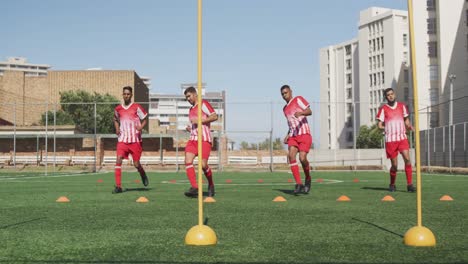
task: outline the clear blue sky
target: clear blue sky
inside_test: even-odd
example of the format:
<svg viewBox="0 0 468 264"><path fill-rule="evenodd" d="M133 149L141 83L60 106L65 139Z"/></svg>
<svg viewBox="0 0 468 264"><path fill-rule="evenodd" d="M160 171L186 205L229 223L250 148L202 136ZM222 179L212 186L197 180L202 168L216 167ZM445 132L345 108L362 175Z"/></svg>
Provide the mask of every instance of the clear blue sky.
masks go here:
<svg viewBox="0 0 468 264"><path fill-rule="evenodd" d="M228 98L228 130L269 130L271 126L270 105L236 104L240 102L274 102L273 112L274 126L281 127L281 136L286 132L286 123L281 110L282 102L278 88L283 84L290 84L295 95L302 95L311 102L319 100L319 76L318 53L320 48L345 41L357 36L357 24L360 10L373 6L407 10L407 0L329 0L325 1L303 0L203 0L203 78L208 90L215 91L226 90ZM30 63L49 64L56 70L77 70L96 67L107 69L133 69L141 76L152 77L152 92L165 93L180 93L180 83L196 82L197 74L197 0L191 0L85 0L75 1L53 0L4 0L2 4L2 26L0 30L0 61L10 56L25 56ZM247 116L259 120L253 129L251 121L243 122Z"/></svg>

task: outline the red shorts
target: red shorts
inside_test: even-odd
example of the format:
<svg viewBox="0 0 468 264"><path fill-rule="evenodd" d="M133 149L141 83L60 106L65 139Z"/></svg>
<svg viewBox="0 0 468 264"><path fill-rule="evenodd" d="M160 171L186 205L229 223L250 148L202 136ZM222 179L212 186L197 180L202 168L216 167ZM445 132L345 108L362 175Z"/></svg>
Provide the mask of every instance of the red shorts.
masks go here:
<svg viewBox="0 0 468 264"><path fill-rule="evenodd" d="M386 142L385 146L386 150L387 158L392 159L398 156L398 153L400 153L405 150L409 150L409 144L407 139L404 139L404 140L392 142Z"/></svg>
<svg viewBox="0 0 468 264"><path fill-rule="evenodd" d="M185 148L185 152L187 152L195 154L197 157L198 155L198 141L193 140L189 140ZM203 141L202 144L202 159L204 159L208 160L209 156L210 156L211 148L212 147L211 143L207 141Z"/></svg>
<svg viewBox="0 0 468 264"><path fill-rule="evenodd" d="M304 152L308 153L311 147L312 143L312 136L309 134L302 134L304 135L300 135L288 138L288 147L293 146L298 148L300 152Z"/></svg>
<svg viewBox="0 0 468 264"><path fill-rule="evenodd" d="M141 142L131 143L118 142L117 145L117 156L123 157L124 159L128 159L128 155L131 154L134 161L139 161L142 153L142 147Z"/></svg>

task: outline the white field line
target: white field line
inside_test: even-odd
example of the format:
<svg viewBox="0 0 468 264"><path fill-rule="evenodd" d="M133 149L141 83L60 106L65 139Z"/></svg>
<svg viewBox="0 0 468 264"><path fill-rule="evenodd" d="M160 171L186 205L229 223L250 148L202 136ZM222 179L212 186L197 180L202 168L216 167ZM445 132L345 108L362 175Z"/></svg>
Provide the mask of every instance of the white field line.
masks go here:
<svg viewBox="0 0 468 264"><path fill-rule="evenodd" d="M296 183L287 183L289 182L283 183L271 183L266 182L262 183L215 183L216 187L218 185L223 185L242 186L260 186L265 185L263 186L280 185L293 185ZM160 183L167 184L187 184L190 182L187 180L177 180L176 182L164 181ZM325 179L323 180L325 181L320 184L331 184L342 183L343 181L331 179Z"/></svg>
<svg viewBox="0 0 468 264"><path fill-rule="evenodd" d="M95 175L106 174L104 173L81 173L79 174L70 174L52 175L40 175L36 176L20 177L0 177L0 181L11 180L17 181L27 179L49 178L70 177L83 176Z"/></svg>

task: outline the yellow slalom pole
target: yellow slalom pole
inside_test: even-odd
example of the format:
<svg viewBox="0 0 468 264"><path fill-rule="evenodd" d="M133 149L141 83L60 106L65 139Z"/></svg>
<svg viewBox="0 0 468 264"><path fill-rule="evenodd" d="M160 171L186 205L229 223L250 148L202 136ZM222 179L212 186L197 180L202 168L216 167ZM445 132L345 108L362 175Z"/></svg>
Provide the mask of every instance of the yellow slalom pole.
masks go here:
<svg viewBox="0 0 468 264"><path fill-rule="evenodd" d="M202 142L203 138L202 129L202 0L198 0L198 32L197 36L198 54L197 69L198 67L197 82L197 89L198 121L197 126L198 160L198 206L199 210L198 219L198 225L192 227L185 236L185 244L199 246L208 245L216 245L217 241L216 233L209 227L203 224L203 201L202 168Z"/></svg>
<svg viewBox="0 0 468 264"><path fill-rule="evenodd" d="M432 231L422 225L422 189L420 163L420 146L419 113L418 91L417 82L416 54L414 32L414 19L413 4L412 0L408 0L409 31L412 74L413 93L414 101L415 143L416 167L417 189L417 226L411 228L405 233L404 240L404 244L411 246L435 246L436 241Z"/></svg>

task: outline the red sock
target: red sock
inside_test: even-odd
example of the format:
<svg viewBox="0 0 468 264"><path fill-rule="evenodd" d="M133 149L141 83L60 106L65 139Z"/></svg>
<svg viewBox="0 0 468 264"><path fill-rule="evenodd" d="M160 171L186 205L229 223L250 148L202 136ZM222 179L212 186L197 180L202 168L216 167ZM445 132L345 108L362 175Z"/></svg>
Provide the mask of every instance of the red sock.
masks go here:
<svg viewBox="0 0 468 264"><path fill-rule="evenodd" d="M296 182L296 184L302 184L302 182L300 176L299 168L297 163L296 160L291 160L289 165L292 172L294 178Z"/></svg>
<svg viewBox="0 0 468 264"><path fill-rule="evenodd" d="M406 165L405 166L405 170L407 182L407 185L411 185L412 183L412 165L410 164Z"/></svg>
<svg viewBox="0 0 468 264"><path fill-rule="evenodd" d="M194 188L198 188L198 186L196 180L196 175L195 170L192 163L186 163L186 174L189 181L193 189Z"/></svg>
<svg viewBox="0 0 468 264"><path fill-rule="evenodd" d="M397 174L397 171L392 169L391 167L390 172L390 185L395 185L396 178Z"/></svg>
<svg viewBox="0 0 468 264"><path fill-rule="evenodd" d="M141 165L141 163L138 168L137 166L138 173L139 171L140 176L144 176L146 174L145 171Z"/></svg>
<svg viewBox="0 0 468 264"><path fill-rule="evenodd" d="M207 169L203 169L205 177L207 178L209 186L215 185L214 184L212 175L212 171L210 167L205 168Z"/></svg>
<svg viewBox="0 0 468 264"><path fill-rule="evenodd" d="M115 182L117 187L121 187L121 164L116 164L115 167Z"/></svg>
<svg viewBox="0 0 468 264"><path fill-rule="evenodd" d="M309 163L310 162L306 161L307 162L306 166L303 166L303 168L305 175L305 180L308 181L306 180L311 180L310 172L310 168Z"/></svg>

